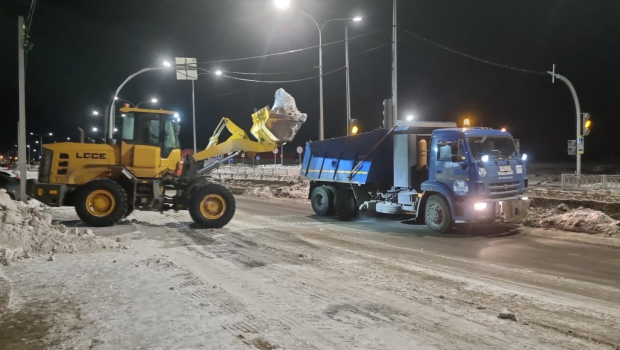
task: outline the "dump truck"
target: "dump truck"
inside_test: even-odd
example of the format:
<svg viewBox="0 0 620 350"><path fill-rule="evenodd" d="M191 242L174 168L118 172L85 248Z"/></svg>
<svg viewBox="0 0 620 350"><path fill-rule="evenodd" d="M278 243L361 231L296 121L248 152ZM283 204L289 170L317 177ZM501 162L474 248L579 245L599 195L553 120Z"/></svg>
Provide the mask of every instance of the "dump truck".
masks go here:
<svg viewBox="0 0 620 350"><path fill-rule="evenodd" d="M529 200L525 193L528 184L525 160L528 156L520 154L519 145L507 131L481 127L456 128L456 123L419 121L388 129L380 129L356 135L306 143L301 175L310 181L309 196L314 212L319 216L335 215L344 220L355 218L361 210L402 216L410 215L420 224L426 224L430 230L443 233L449 231L456 221L475 222L493 222L498 218L508 221L525 218L529 207Z"/></svg>
<svg viewBox="0 0 620 350"><path fill-rule="evenodd" d="M228 188L209 179L208 174L232 158L244 152L250 156L259 152L268 152L292 140L305 119L273 111L267 106L252 114L252 140L247 133L227 118L222 119L213 134L206 149L182 159L179 138L180 125L174 111L131 108L127 105L119 110L124 114L117 137L112 144L85 142L82 130L79 142L66 142L43 145L43 152L37 180L29 181L27 188L30 196L52 207L73 206L81 220L92 226L111 226L135 210L163 211L170 210L188 210L194 222L205 228L221 228L231 220L235 212L235 199ZM219 139L226 128L232 136L220 144ZM216 156L220 159L204 164Z"/></svg>

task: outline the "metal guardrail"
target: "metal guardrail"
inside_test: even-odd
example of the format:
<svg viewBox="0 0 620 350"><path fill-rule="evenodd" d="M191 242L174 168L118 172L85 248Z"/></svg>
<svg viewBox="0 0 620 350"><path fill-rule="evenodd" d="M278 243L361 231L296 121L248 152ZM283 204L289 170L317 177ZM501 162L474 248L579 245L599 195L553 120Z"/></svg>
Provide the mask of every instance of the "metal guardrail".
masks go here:
<svg viewBox="0 0 620 350"><path fill-rule="evenodd" d="M222 166L213 173L220 175L239 175L262 176L267 176L271 175L276 176L300 176L300 167L295 166L287 167L275 167L263 166L259 167L239 166Z"/></svg>
<svg viewBox="0 0 620 350"><path fill-rule="evenodd" d="M620 175L586 175L562 174L562 190L565 191L620 191Z"/></svg>

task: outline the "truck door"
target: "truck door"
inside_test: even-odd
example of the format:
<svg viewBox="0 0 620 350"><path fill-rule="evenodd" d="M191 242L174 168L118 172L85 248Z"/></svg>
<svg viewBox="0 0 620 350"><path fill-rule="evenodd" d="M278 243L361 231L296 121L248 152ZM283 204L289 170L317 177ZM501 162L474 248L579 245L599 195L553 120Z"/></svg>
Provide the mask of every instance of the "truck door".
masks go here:
<svg viewBox="0 0 620 350"><path fill-rule="evenodd" d="M431 154L431 160L434 165L431 169L430 178L443 183L457 196L464 196L468 194L471 188L470 183L470 174L471 170L467 158L464 140L460 139L453 140L449 139L438 139L433 141L434 144L432 148L434 154Z"/></svg>

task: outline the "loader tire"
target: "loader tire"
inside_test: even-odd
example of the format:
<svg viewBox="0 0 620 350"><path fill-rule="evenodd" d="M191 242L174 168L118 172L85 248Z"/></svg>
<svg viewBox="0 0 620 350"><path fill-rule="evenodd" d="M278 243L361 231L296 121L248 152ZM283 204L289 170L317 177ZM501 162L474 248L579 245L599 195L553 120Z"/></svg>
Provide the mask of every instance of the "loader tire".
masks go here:
<svg viewBox="0 0 620 350"><path fill-rule="evenodd" d="M130 215L131 215L134 210L134 204L128 204L128 208L126 214L125 212L124 218L126 218Z"/></svg>
<svg viewBox="0 0 620 350"><path fill-rule="evenodd" d="M435 232L444 233L450 231L454 224L453 217L449 206L443 195L435 194L430 196L426 202L425 217L426 224L429 229Z"/></svg>
<svg viewBox="0 0 620 350"><path fill-rule="evenodd" d="M332 191L331 187L326 186L319 186L314 189L311 194L311 203L313 211L319 216L326 216L333 215L335 211L333 202L334 198L335 189Z"/></svg>
<svg viewBox="0 0 620 350"><path fill-rule="evenodd" d="M353 219L357 216L359 212L355 197L353 191L349 188L340 188L336 193L334 201L334 207L339 218L343 220L349 220Z"/></svg>
<svg viewBox="0 0 620 350"><path fill-rule="evenodd" d="M124 188L116 182L110 179L96 179L87 183L77 190L74 202L76 213L83 222L90 226L99 227L113 226L124 217L128 209L127 194Z"/></svg>
<svg viewBox="0 0 620 350"><path fill-rule="evenodd" d="M195 189L189 199L189 213L195 223L206 228L220 228L228 224L233 217L236 209L236 204L235 199L231 191L224 186L216 183L210 183Z"/></svg>

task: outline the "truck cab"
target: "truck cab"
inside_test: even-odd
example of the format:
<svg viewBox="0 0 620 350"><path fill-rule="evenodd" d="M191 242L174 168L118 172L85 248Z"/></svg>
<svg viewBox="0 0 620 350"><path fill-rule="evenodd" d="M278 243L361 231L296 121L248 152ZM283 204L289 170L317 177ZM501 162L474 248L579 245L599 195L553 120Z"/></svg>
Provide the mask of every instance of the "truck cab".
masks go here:
<svg viewBox="0 0 620 350"><path fill-rule="evenodd" d="M499 216L507 220L522 218L526 215L529 202L518 202L527 199L524 193L527 187L527 173L525 163L526 155L520 155L516 142L508 132L486 128L450 128L436 130L432 133L429 156L429 179L421 185L422 192L438 192L446 198L451 210L453 220L471 221L491 221Z"/></svg>

